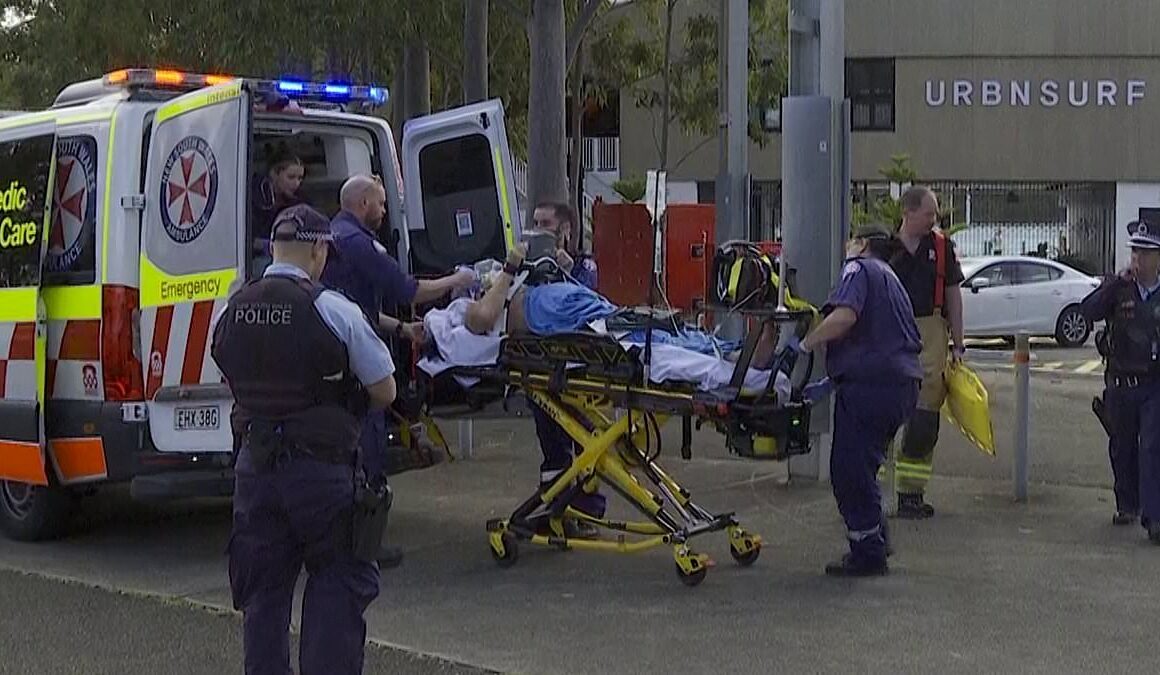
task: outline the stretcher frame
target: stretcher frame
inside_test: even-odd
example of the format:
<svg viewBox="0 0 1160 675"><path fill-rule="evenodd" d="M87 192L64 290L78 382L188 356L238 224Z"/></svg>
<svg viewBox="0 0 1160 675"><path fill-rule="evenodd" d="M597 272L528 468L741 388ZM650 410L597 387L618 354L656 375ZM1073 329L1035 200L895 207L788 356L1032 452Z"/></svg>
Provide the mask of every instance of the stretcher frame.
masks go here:
<svg viewBox="0 0 1160 675"><path fill-rule="evenodd" d="M689 384L672 388L645 382L638 346L627 349L606 334L578 333L549 337L530 336L505 338L497 367L458 367L447 374L473 377L504 386L504 400L517 388L558 423L581 448L568 469L523 501L508 517L487 521L491 555L500 567L511 567L518 559L519 541L558 549L634 553L665 545L672 546L676 573L684 584L694 586L702 582L714 561L688 546L693 537L726 530L733 559L744 567L756 562L762 546L761 537L746 530L732 512L714 513L694 503L690 493L658 465L661 427L672 417L696 418L698 428L707 421L726 437L731 450L746 457L780 460L809 452L809 403L801 399L801 390L814 362L807 355L804 368L794 367L795 352L783 347L773 362L768 386L754 394L741 389L762 332L767 324L795 325L800 339L814 316L810 312L766 308L741 311L757 326L748 332L728 387L710 392L699 391ZM648 520L622 521L593 517L569 505L582 492L595 492L600 484L609 486ZM568 537L565 519L580 521L615 534L610 538ZM779 402L774 388L777 372L789 365L792 372L790 401ZM633 473L640 473L653 488L646 487ZM766 439L764 446L754 439Z"/></svg>

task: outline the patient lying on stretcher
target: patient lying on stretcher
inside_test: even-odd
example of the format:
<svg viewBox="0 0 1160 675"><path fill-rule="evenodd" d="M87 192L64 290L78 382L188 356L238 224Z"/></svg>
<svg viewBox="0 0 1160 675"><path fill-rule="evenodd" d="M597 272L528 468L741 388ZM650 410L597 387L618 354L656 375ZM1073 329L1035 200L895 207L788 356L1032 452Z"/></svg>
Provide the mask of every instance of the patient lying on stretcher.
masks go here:
<svg viewBox="0 0 1160 675"><path fill-rule="evenodd" d="M521 261L519 250L508 259L508 271L497 272L484 284L488 288L478 300L463 298L455 300L446 309L430 311L424 319L424 328L433 351L417 365L431 376L457 366L486 366L497 362L503 336L537 335L545 336L578 331L586 331L610 334L624 345L644 345L644 330L617 330L614 324L623 309L583 286L566 280L532 285L516 285L516 275L511 273ZM669 330L653 328L650 379L655 382L678 381L694 383L704 391L725 387L732 377L739 345L721 342L703 331L676 326ZM762 390L768 382L777 340L776 330L770 326L763 330L744 382L744 389ZM790 384L786 373L778 372L774 387L781 397L788 398Z"/></svg>

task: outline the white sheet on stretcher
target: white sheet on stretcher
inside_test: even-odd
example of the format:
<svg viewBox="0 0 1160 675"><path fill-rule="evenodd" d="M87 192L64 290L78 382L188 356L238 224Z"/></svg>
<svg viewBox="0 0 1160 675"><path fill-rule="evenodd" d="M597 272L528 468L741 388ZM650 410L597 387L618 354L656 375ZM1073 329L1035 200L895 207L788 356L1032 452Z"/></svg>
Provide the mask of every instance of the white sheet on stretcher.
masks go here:
<svg viewBox="0 0 1160 675"><path fill-rule="evenodd" d="M465 298L453 301L445 310L431 310L424 318L425 330L439 352L438 357L425 357L417 364L424 372L433 377L451 368L462 366L481 366L494 365L498 361L502 337L495 331L488 335L474 335L464 325L464 316L470 300ZM725 387L731 381L735 363L673 345L654 344L652 350L652 365L649 378L653 383L676 382L693 382L704 392ZM760 390L767 385L770 373L750 368L746 375L744 386L745 390ZM791 387L788 376L778 371L775 386L779 401L788 400ZM456 377L460 384L468 388L476 383L472 378ZM634 343L622 340L626 347Z"/></svg>

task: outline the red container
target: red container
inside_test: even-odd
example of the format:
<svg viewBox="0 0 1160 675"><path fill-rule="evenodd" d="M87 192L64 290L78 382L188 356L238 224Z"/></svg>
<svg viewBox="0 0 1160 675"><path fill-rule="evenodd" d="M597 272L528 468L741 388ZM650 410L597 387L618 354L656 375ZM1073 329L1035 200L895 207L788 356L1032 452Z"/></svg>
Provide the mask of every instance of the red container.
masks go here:
<svg viewBox="0 0 1160 675"><path fill-rule="evenodd" d="M715 206L708 204L674 204L668 206L665 213L664 266L666 295L673 308L688 312L708 298L707 292L715 245Z"/></svg>
<svg viewBox="0 0 1160 675"><path fill-rule="evenodd" d="M648 305L648 285L652 267L653 233L649 212L643 204L609 204L597 199L592 208L593 254L598 268L598 292L616 304L626 306Z"/></svg>

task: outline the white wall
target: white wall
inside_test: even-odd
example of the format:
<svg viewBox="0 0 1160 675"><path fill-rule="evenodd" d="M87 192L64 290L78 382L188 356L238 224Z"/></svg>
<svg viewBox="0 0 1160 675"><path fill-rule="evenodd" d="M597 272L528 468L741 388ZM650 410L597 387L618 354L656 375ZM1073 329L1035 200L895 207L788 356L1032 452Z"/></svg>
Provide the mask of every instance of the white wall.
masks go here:
<svg viewBox="0 0 1160 675"><path fill-rule="evenodd" d="M1128 237L1127 224L1133 220L1139 219L1139 208L1160 208L1160 183L1136 183L1119 182L1117 185L1116 200L1115 237L1115 270L1123 269L1129 262L1130 253L1127 243Z"/></svg>
<svg viewBox="0 0 1160 675"><path fill-rule="evenodd" d="M667 203L672 204L695 204L698 200L697 182L693 181L676 181L667 184Z"/></svg>

